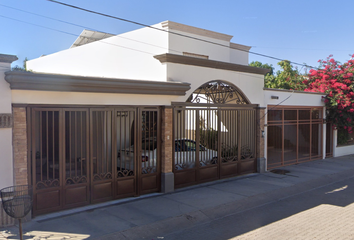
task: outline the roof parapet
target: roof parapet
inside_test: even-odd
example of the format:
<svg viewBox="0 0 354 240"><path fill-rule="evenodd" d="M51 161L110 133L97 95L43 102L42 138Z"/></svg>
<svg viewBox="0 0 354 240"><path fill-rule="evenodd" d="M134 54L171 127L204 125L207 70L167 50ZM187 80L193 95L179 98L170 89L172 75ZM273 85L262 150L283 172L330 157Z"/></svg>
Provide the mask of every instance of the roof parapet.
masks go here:
<svg viewBox="0 0 354 240"><path fill-rule="evenodd" d="M165 21L161 23L163 29L174 30L185 32L202 36L216 39L226 41L230 41L233 36L217 32L212 31L183 24L171 21Z"/></svg>

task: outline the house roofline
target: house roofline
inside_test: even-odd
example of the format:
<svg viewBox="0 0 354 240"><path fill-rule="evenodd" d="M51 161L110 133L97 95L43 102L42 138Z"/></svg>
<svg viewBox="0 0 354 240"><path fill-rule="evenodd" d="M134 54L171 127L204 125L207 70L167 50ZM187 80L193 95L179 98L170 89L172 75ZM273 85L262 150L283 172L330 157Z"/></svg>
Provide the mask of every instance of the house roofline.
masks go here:
<svg viewBox="0 0 354 240"><path fill-rule="evenodd" d="M233 49L237 50L246 51L248 52L252 47L250 46L248 46L240 44L230 42L230 48Z"/></svg>
<svg viewBox="0 0 354 240"><path fill-rule="evenodd" d="M270 71L269 69L259 68L246 65L237 64L219 61L198 58L186 56L167 53L166 54L156 55L153 57L157 59L162 63L173 63L203 67L219 69L226 70L241 72L248 73L260 74L264 75Z"/></svg>
<svg viewBox="0 0 354 240"><path fill-rule="evenodd" d="M91 77L67 75L38 73L18 71L10 71L5 73L5 80L10 84L10 88L15 90L31 90L54 91L79 92L113 93L138 94L169 95L173 95L184 96L190 88L190 83L161 82L159 81L148 81L123 79L109 78Z"/></svg>
<svg viewBox="0 0 354 240"><path fill-rule="evenodd" d="M168 21L161 22L161 25L163 29L174 30L185 32L202 36L226 41L230 41L233 36L221 33L208 30L191 26L175 22L167 20Z"/></svg>

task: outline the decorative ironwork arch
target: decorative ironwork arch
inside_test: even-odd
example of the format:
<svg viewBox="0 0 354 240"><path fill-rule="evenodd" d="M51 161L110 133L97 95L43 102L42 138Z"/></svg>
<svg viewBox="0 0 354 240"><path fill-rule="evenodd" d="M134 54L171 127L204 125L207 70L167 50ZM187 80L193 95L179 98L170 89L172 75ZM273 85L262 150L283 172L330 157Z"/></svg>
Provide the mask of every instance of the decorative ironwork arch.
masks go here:
<svg viewBox="0 0 354 240"><path fill-rule="evenodd" d="M202 85L193 92L187 100L187 102L196 103L201 103L222 104L251 104L247 97L243 94L241 90L232 84L219 80L213 80Z"/></svg>

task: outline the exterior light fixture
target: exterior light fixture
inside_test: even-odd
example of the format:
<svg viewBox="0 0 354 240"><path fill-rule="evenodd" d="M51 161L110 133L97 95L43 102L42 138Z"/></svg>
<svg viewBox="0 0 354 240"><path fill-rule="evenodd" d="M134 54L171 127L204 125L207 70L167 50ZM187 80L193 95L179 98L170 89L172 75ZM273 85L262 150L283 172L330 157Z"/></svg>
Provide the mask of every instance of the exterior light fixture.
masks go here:
<svg viewBox="0 0 354 240"><path fill-rule="evenodd" d="M271 96L271 99L279 99L279 96Z"/></svg>

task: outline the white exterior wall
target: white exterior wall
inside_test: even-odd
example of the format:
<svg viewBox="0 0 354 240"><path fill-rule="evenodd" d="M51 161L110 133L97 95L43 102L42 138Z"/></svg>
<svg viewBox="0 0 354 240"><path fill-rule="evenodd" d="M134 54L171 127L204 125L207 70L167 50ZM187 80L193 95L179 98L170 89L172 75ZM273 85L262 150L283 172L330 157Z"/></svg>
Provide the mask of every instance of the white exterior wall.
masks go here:
<svg viewBox="0 0 354 240"><path fill-rule="evenodd" d="M166 81L166 67L152 56L168 52L168 33L148 28L143 28L94 42L65 50L29 61L27 63L27 68L35 72L73 75L114 78L122 78L138 80ZM153 27L158 27L161 25L156 25Z"/></svg>
<svg viewBox="0 0 354 240"><path fill-rule="evenodd" d="M4 63L0 62L0 101L0 113L10 113L12 112L11 99L11 91L9 83L6 82L4 78L5 78L5 74L4 73L11 70L11 64L9 63Z"/></svg>
<svg viewBox="0 0 354 240"><path fill-rule="evenodd" d="M264 106L263 88L264 80L263 74L261 75L224 70L209 68L186 65L170 63L167 63L167 72L168 78L172 81L178 81L191 83L191 89L187 92L185 96L178 98L178 102L185 102L192 93L203 84L210 81L215 80L220 80L231 83L238 87L246 96L252 104L260 104L260 106Z"/></svg>
<svg viewBox="0 0 354 240"><path fill-rule="evenodd" d="M337 143L337 130L334 130L333 133L333 155L334 157L338 157L347 155L354 154L354 145L344 146L338 146Z"/></svg>
<svg viewBox="0 0 354 240"><path fill-rule="evenodd" d="M162 22L151 27L167 30L179 34L186 35L196 38L223 45L226 47L170 33L165 32L150 28L143 28L73 48L68 49L32 60L27 62L27 68L35 72L84 76L131 79L140 80L167 81L165 65L156 60L153 56L166 53L177 54L181 55L186 52L209 56L209 59L219 61L239 64L248 65L248 52L241 51L229 48L230 41L207 36L208 31L206 30L205 36L199 34L198 29L187 26L188 30L193 32L193 28L197 33L185 32L180 30L164 28Z"/></svg>
<svg viewBox="0 0 354 240"><path fill-rule="evenodd" d="M232 63L244 65L248 65L249 63L249 54L248 52L232 49L230 49L230 62Z"/></svg>
<svg viewBox="0 0 354 240"><path fill-rule="evenodd" d="M12 136L12 128L0 128L0 171L0 189L13 185L13 159ZM4 78L4 72L11 70L11 63L0 63L0 113L12 113L11 100L11 91L9 85Z"/></svg>
<svg viewBox="0 0 354 240"><path fill-rule="evenodd" d="M48 91L17 90L12 90L12 102L18 104L22 103L31 104L53 104L86 105L160 105L170 105L172 101L177 101L178 96L153 95L135 94L125 94L103 93L70 92Z"/></svg>
<svg viewBox="0 0 354 240"><path fill-rule="evenodd" d="M189 38L174 34L170 33L169 36L169 53L182 55L184 51L185 52L209 56L209 59L217 61L230 62L230 49L227 47L223 47L218 45ZM184 32L175 30L170 30L176 33L190 36L196 38L205 40L211 42L213 42L224 45L229 46L230 42L217 39Z"/></svg>
<svg viewBox="0 0 354 240"><path fill-rule="evenodd" d="M300 92L284 91L280 91L264 90L264 100L266 103L266 105L276 105L281 103L282 106L286 105L295 106L315 106L324 107L325 105L323 101L322 100L322 96L326 96L321 94L315 93ZM271 96L277 96L280 98L278 99L271 99ZM284 99L289 98L286 100Z"/></svg>

